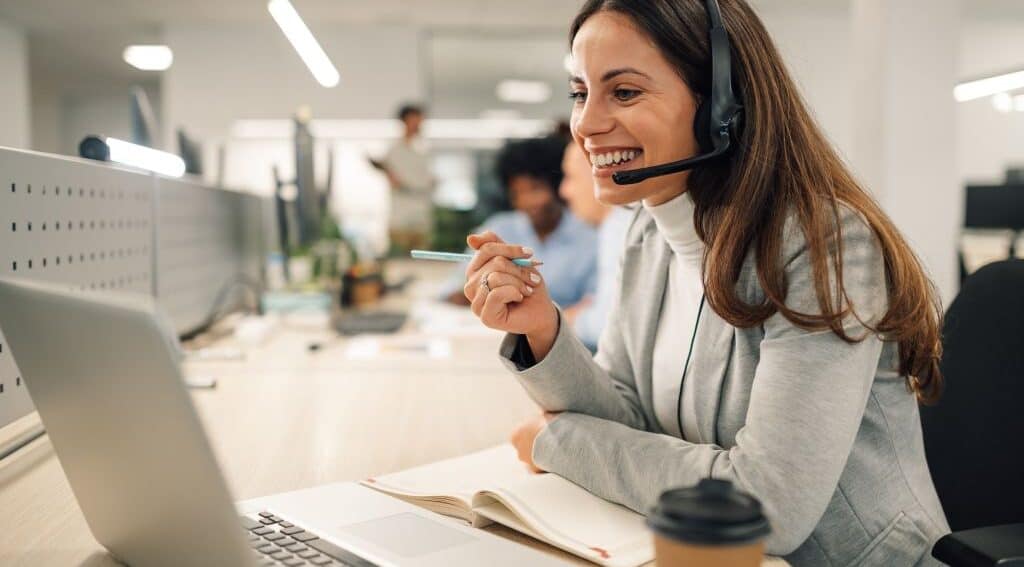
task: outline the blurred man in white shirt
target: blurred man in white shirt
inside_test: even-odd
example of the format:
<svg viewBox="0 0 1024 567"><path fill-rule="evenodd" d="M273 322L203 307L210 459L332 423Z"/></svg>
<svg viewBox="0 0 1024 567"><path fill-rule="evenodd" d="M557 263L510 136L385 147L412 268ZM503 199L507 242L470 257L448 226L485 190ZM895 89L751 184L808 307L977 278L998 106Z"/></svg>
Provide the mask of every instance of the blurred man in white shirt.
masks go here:
<svg viewBox="0 0 1024 567"><path fill-rule="evenodd" d="M389 221L389 232L392 246L404 251L416 248L429 248L433 226L433 192L437 182L430 168L427 153L419 134L424 115L423 109L415 105L404 105L399 111L399 117L405 126L403 136L393 144L379 165L387 176L392 189L391 207Z"/></svg>

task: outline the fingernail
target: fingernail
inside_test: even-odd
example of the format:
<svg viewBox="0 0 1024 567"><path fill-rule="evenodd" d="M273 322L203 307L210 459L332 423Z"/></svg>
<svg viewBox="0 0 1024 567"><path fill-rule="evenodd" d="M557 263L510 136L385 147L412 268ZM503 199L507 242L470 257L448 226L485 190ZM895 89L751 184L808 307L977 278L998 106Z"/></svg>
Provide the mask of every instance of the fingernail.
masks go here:
<svg viewBox="0 0 1024 567"><path fill-rule="evenodd" d="M534 250L530 247L522 247L522 254L526 255L527 256L531 256L534 254Z"/></svg>
<svg viewBox="0 0 1024 567"><path fill-rule="evenodd" d="M531 281L535 283L536 284L541 282L541 279L539 275L531 272L530 277Z"/></svg>
<svg viewBox="0 0 1024 567"><path fill-rule="evenodd" d="M526 286L526 290L528 295L532 294L534 292L534 288L530 287L531 286Z"/></svg>

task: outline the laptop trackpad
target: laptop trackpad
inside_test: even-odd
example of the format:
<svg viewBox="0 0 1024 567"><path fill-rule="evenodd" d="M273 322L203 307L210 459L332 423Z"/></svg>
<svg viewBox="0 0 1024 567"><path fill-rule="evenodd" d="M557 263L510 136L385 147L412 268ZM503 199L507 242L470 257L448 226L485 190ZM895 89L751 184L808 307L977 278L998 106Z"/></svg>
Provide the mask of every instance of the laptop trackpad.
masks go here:
<svg viewBox="0 0 1024 567"><path fill-rule="evenodd" d="M340 527L340 531L353 535L400 556L411 558L477 541L473 537L443 524L412 513L402 513L394 515Z"/></svg>

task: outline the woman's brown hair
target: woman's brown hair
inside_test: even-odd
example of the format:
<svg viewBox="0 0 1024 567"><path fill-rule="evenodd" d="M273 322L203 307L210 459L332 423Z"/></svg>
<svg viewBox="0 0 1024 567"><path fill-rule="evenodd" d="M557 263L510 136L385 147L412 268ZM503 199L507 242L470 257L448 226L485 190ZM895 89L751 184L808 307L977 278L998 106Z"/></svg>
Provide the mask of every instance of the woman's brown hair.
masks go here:
<svg viewBox="0 0 1024 567"><path fill-rule="evenodd" d="M734 89L744 106L743 130L730 157L692 171L687 184L696 206L695 225L706 246L704 277L707 303L734 327L755 327L777 312L798 326L810 329L830 329L847 343L865 339L847 335L842 322L849 316L857 317L842 282L843 252L839 213L841 204L861 215L878 240L884 260L889 308L876 324L860 323L886 340L899 343L899 371L921 403L935 403L942 392L942 377L938 365L941 354L941 304L919 261L892 222L854 178L813 119L762 22L745 0L720 0L722 18L730 38ZM709 24L704 0L587 0L570 28L570 43L585 21L600 10L625 14L655 44L699 100L710 95L712 75L708 34ZM806 239L820 313L802 313L787 307L785 270L781 251L787 217L794 214ZM736 285L743 261L752 248L755 253L759 282L766 295L761 304L748 304L740 298Z"/></svg>

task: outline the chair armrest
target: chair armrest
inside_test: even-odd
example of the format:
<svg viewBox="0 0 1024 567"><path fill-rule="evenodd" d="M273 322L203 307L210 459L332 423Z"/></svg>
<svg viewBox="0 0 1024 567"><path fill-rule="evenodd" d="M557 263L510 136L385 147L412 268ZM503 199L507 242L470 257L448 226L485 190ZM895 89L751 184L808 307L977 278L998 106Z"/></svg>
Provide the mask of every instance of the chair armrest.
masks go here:
<svg viewBox="0 0 1024 567"><path fill-rule="evenodd" d="M933 557L953 567L993 567L1024 566L1024 523L1019 524L1008 524L965 530L948 534L937 541L932 550Z"/></svg>

